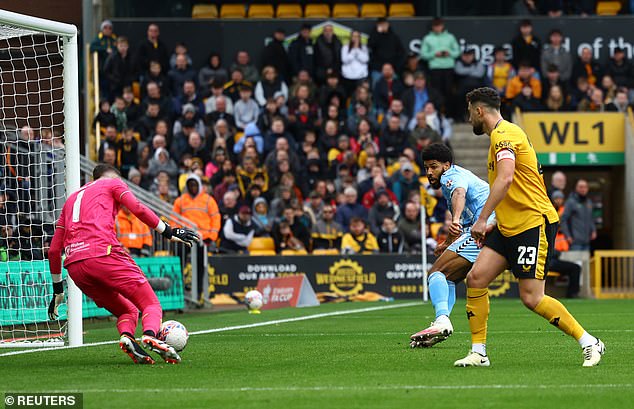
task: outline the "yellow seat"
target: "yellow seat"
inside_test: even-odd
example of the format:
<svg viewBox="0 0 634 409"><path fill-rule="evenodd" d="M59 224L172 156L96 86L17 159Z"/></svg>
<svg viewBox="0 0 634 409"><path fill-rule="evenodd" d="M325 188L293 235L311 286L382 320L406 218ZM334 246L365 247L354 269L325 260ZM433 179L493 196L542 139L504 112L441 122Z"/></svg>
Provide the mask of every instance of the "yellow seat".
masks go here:
<svg viewBox="0 0 634 409"><path fill-rule="evenodd" d="M273 6L270 4L253 4L249 7L248 14L248 18L274 18L274 13Z"/></svg>
<svg viewBox="0 0 634 409"><path fill-rule="evenodd" d="M156 257L165 257L170 256L170 254L168 250L156 250L153 256Z"/></svg>
<svg viewBox="0 0 634 409"><path fill-rule="evenodd" d="M297 4L281 4L277 6L276 18L302 18L302 10L301 5Z"/></svg>
<svg viewBox="0 0 634 409"><path fill-rule="evenodd" d="M341 252L339 250L335 248L330 248L332 249L317 249L313 250L312 254L315 255L337 255Z"/></svg>
<svg viewBox="0 0 634 409"><path fill-rule="evenodd" d="M215 4L195 4L192 9L192 18L196 19L213 18L218 18L218 12L217 8Z"/></svg>
<svg viewBox="0 0 634 409"><path fill-rule="evenodd" d="M361 17L366 18L377 18L386 16L386 8L384 4L380 3L364 3L361 7Z"/></svg>
<svg viewBox="0 0 634 409"><path fill-rule="evenodd" d="M256 251L272 251L275 255L275 244L272 237L254 237L252 241L248 247L248 251L252 254Z"/></svg>
<svg viewBox="0 0 634 409"><path fill-rule="evenodd" d="M439 222L437 223L432 223L430 226L430 234L432 238L436 238L440 229L444 224L444 223Z"/></svg>
<svg viewBox="0 0 634 409"><path fill-rule="evenodd" d="M277 253L273 250L253 250L255 251L250 251L249 254L251 256L275 256L276 254Z"/></svg>
<svg viewBox="0 0 634 409"><path fill-rule="evenodd" d="M621 9L622 5L620 1L599 1L597 4L596 11L597 15L616 15Z"/></svg>
<svg viewBox="0 0 634 409"><path fill-rule="evenodd" d="M359 10L357 5L352 3L342 3L340 4L335 4L332 13L332 18L355 18L359 16Z"/></svg>
<svg viewBox="0 0 634 409"><path fill-rule="evenodd" d="M392 3L389 8L389 17L411 17L415 16L415 10L413 4L409 3Z"/></svg>
<svg viewBox="0 0 634 409"><path fill-rule="evenodd" d="M223 4L220 9L220 18L244 18L246 13L245 12L245 6L242 4Z"/></svg>
<svg viewBox="0 0 634 409"><path fill-rule="evenodd" d="M305 8L304 17L307 18L330 18L330 8L328 4L307 4Z"/></svg>
<svg viewBox="0 0 634 409"><path fill-rule="evenodd" d="M300 250L284 249L286 250L282 250L281 255L291 256L296 255L307 255L307 254L306 250Z"/></svg>

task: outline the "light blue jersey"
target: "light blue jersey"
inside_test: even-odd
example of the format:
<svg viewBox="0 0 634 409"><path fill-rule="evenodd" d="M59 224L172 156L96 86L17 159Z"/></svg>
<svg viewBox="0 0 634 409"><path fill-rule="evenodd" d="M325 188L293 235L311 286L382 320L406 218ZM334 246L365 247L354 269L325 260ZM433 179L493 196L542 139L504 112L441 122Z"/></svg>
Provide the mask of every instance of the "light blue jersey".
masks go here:
<svg viewBox="0 0 634 409"><path fill-rule="evenodd" d="M466 192L466 200L465 207L460 218L460 222L466 232L471 226L476 222L489 195L489 185L470 171L461 167L453 164L448 170L444 172L440 179L442 193L447 202L449 210L453 213L451 206L452 194L458 188L463 188Z"/></svg>

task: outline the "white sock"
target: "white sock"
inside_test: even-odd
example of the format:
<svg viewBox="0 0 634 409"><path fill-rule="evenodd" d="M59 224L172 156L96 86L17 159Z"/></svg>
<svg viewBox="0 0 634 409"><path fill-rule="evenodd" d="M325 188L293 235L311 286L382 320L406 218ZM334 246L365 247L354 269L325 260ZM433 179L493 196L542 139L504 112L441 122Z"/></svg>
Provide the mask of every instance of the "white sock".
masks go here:
<svg viewBox="0 0 634 409"><path fill-rule="evenodd" d="M578 341L582 348L584 348L588 346L596 344L598 341L595 337L584 331L584 332Z"/></svg>
<svg viewBox="0 0 634 409"><path fill-rule="evenodd" d="M441 315L435 319L435 322L440 323L449 323L450 321L448 316L446 315Z"/></svg>
<svg viewBox="0 0 634 409"><path fill-rule="evenodd" d="M472 352L474 352L478 353L483 356L486 356L486 345L481 343L473 343L471 348Z"/></svg>

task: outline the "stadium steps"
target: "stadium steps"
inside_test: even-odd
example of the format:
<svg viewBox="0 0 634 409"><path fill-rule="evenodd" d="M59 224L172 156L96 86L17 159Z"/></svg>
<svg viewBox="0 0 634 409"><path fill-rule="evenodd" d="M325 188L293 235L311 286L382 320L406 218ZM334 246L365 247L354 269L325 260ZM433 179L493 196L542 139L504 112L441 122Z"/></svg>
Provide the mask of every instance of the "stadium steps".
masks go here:
<svg viewBox="0 0 634 409"><path fill-rule="evenodd" d="M470 170L482 179L487 180L487 159L489 144L489 139L487 135L476 136L473 134L471 125L467 124L453 124L453 134L450 140L450 143L454 152L455 160L458 165Z"/></svg>

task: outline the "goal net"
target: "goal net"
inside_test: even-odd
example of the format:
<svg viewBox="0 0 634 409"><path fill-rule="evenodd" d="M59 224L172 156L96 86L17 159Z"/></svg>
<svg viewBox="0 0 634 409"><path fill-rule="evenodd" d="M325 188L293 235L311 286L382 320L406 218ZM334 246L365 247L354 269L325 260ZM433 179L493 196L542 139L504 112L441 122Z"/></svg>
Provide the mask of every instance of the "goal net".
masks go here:
<svg viewBox="0 0 634 409"><path fill-rule="evenodd" d="M0 10L0 347L61 345L67 339L69 316L78 315L81 323L81 299L79 299L79 311L75 311L77 294L75 288L70 289L69 306L63 304L59 320L48 320L48 305L52 297L52 284L47 257L47 251L54 232L54 226L68 193L77 188L79 183L78 130L77 75L76 30L73 26L25 16Z"/></svg>

